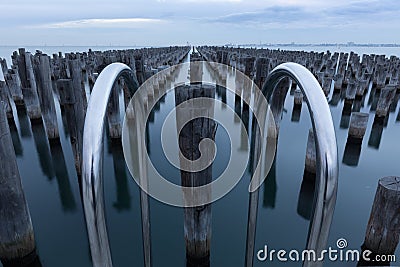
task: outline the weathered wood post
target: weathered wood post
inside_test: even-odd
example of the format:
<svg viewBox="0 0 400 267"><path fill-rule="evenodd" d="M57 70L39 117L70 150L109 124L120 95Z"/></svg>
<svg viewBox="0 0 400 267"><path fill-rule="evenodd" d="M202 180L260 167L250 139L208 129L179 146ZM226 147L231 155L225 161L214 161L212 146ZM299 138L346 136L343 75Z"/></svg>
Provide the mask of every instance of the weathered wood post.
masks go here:
<svg viewBox="0 0 400 267"><path fill-rule="evenodd" d="M135 64L136 76L138 81L140 85L146 80L145 76L144 61L142 54L137 54L133 57L135 58Z"/></svg>
<svg viewBox="0 0 400 267"><path fill-rule="evenodd" d="M0 58L0 78L1 80L3 74L3 79L8 70L7 63L6 59Z"/></svg>
<svg viewBox="0 0 400 267"><path fill-rule="evenodd" d="M237 74L235 77L235 95L234 110L239 117L240 118L242 117L241 110L242 112L241 105L241 98L243 87L244 82L243 80L243 76ZM235 119L235 123L237 123L239 122L237 117L235 115L234 121Z"/></svg>
<svg viewBox="0 0 400 267"><path fill-rule="evenodd" d="M13 66L13 68L9 70L7 74L5 76L6 82L8 86L11 96L14 102L17 106L21 106L24 105L24 100L22 92L21 81L19 77L18 72L15 66Z"/></svg>
<svg viewBox="0 0 400 267"><path fill-rule="evenodd" d="M50 63L50 59L46 54L36 53L34 59L34 67L36 80L41 108L44 121L46 128L47 136L50 140L59 138L59 132L56 112L53 95L53 90L51 76Z"/></svg>
<svg viewBox="0 0 400 267"><path fill-rule="evenodd" d="M330 76L325 76L324 79L323 83L323 87L322 88L325 95L326 96L328 96L330 94L332 83L333 78Z"/></svg>
<svg viewBox="0 0 400 267"><path fill-rule="evenodd" d="M295 90L298 88L297 82L295 80L291 79L290 96L291 95L293 95Z"/></svg>
<svg viewBox="0 0 400 267"><path fill-rule="evenodd" d="M382 64L377 64L376 66L374 78L375 79L374 82L376 86L377 89L379 90L384 87L386 79L387 71L386 73L385 66Z"/></svg>
<svg viewBox="0 0 400 267"><path fill-rule="evenodd" d="M296 88L293 93L294 97L294 103L292 113L291 121L295 122L299 122L301 113L303 100L303 95L300 89L299 89L296 84L295 88ZM295 81L292 81L292 85L293 87L293 82Z"/></svg>
<svg viewBox="0 0 400 267"><path fill-rule="evenodd" d="M79 127L82 128L82 133L83 131L84 119L86 113L87 105L87 101L85 88L83 78L83 74L81 64L79 60L80 59L73 59L68 61L71 74L72 82L75 95L76 102L76 106L80 113L80 117L79 121L76 121L79 123Z"/></svg>
<svg viewBox="0 0 400 267"><path fill-rule="evenodd" d="M18 71L20 78L22 86L22 91L28 115L31 120L36 120L41 119L41 110L37 90L36 82L33 69L32 62L32 56L29 52L25 52L25 48L19 48L19 56L15 51L13 55L13 59L18 66Z"/></svg>
<svg viewBox="0 0 400 267"><path fill-rule="evenodd" d="M225 66L220 66L217 71L218 71L218 76L216 88L216 91L221 98L221 101L225 104L227 103L226 90L227 82L228 66L224 65Z"/></svg>
<svg viewBox="0 0 400 267"><path fill-rule="evenodd" d="M369 115L368 113L353 112L351 116L350 129L349 127L348 136L344 152L342 162L349 166L357 166L359 161L361 150L362 145L362 141L364 137L368 123Z"/></svg>
<svg viewBox="0 0 400 267"><path fill-rule="evenodd" d="M249 130L249 118L250 114L249 105L246 103L250 103L251 98L252 82L250 79L246 78L244 80L242 95L243 100L242 101L242 106L241 119L247 130L248 132ZM244 135L243 133L242 138L244 138L245 134ZM245 140L243 140L243 142L248 142Z"/></svg>
<svg viewBox="0 0 400 267"><path fill-rule="evenodd" d="M303 99L303 95L301 91L302 90L296 89L294 92L294 105L296 108L300 108L300 110L302 105Z"/></svg>
<svg viewBox="0 0 400 267"><path fill-rule="evenodd" d="M315 143L314 134L312 129L310 129L308 134L307 147L306 151L305 168L305 172L312 173L310 174L315 174L316 172L316 152Z"/></svg>
<svg viewBox="0 0 400 267"><path fill-rule="evenodd" d="M15 155L6 115L4 103L0 102L0 185L0 220L1 224L0 231L0 258L4 265L10 265L13 263L17 263L23 260L32 261L36 258L35 248L35 244L33 228L29 211L22 186Z"/></svg>
<svg viewBox="0 0 400 267"><path fill-rule="evenodd" d="M122 80L120 80L115 83L111 93L110 99L108 103L107 110L107 117L109 129L109 134L112 139L116 139L121 138L122 133L122 129L120 116L119 97L119 92L120 94L122 88L121 81Z"/></svg>
<svg viewBox="0 0 400 267"><path fill-rule="evenodd" d="M57 86L60 96L60 103L64 108L68 127L68 131L70 136L70 140L75 160L75 166L79 177L81 174L82 153L83 141L83 131L84 115L80 105L77 104L77 99L81 96L78 94L77 96L73 87L71 79L59 79L57 82Z"/></svg>
<svg viewBox="0 0 400 267"><path fill-rule="evenodd" d="M322 88L322 86L323 82L325 73L323 72L317 72L316 75L316 77Z"/></svg>
<svg viewBox="0 0 400 267"><path fill-rule="evenodd" d="M345 97L345 105L349 105L351 107L356 96L357 88L356 83L354 81L350 81L347 86Z"/></svg>
<svg viewBox="0 0 400 267"><path fill-rule="evenodd" d="M253 75L254 69L255 58L251 56L250 56L248 57L243 58L244 62L244 74L251 79L253 78L254 74Z"/></svg>
<svg viewBox="0 0 400 267"><path fill-rule="evenodd" d="M399 210L400 204L400 177L390 176L389 177L385 177L379 180L378 186L367 227L364 243L364 247L376 254L387 255L393 255L399 242L400 230L400 214Z"/></svg>
<svg viewBox="0 0 400 267"><path fill-rule="evenodd" d="M364 96L366 91L368 91L369 83L367 80L363 80L357 79L356 82L357 89L356 94L356 99L360 99Z"/></svg>
<svg viewBox="0 0 400 267"><path fill-rule="evenodd" d="M199 62L191 62L190 65L190 83L192 84L197 83L201 83L204 71L203 70L203 63Z"/></svg>
<svg viewBox="0 0 400 267"><path fill-rule="evenodd" d="M4 81L5 79L4 70L3 72L2 64L1 64L0 69L0 81ZM2 59L0 57L0 64L1 62L2 63ZM7 71L7 68L6 69Z"/></svg>
<svg viewBox="0 0 400 267"><path fill-rule="evenodd" d="M334 83L334 91L341 91L343 85L343 81L344 77L342 73L338 73L333 77ZM339 70L340 72L340 69Z"/></svg>
<svg viewBox="0 0 400 267"><path fill-rule="evenodd" d="M13 114L11 106L8 95L9 95L7 85L5 81L3 79L2 81L0 76L0 100L1 102L2 100L5 107L6 113L8 119L13 119Z"/></svg>
<svg viewBox="0 0 400 267"><path fill-rule="evenodd" d="M395 96L396 92L396 87L391 85L387 86L381 90L380 96L377 104L375 116L378 118L383 118L387 116L389 109L390 106Z"/></svg>
<svg viewBox="0 0 400 267"><path fill-rule="evenodd" d="M211 221L211 204L201 206L190 208L185 208L184 213L184 227L186 250L186 266L210 266ZM217 126L214 120L207 118L196 118L185 125L179 134L179 146L183 155L189 160L193 160L197 159L201 156L198 147L200 141L204 138L209 138L214 140ZM179 86L175 88L175 101L177 106L187 100L199 97L204 97L215 98L215 86L196 84L197 85ZM190 172L181 170L181 178L182 186L189 187L195 187L205 185L212 181L212 164L203 170L198 172ZM203 114L208 117L213 116L214 106L208 106L202 107L199 111L196 107L188 106L181 107L177 108L177 124L179 125L193 112L196 114ZM189 193L184 195L185 200L197 197ZM206 199L211 196L211 191L209 196L200 196Z"/></svg>
<svg viewBox="0 0 400 267"><path fill-rule="evenodd" d="M353 112L351 116L350 127L348 132L348 136L354 139L358 139L362 141L363 138L365 134L368 123L369 115L368 113L354 112Z"/></svg>
<svg viewBox="0 0 400 267"><path fill-rule="evenodd" d="M256 69L255 82L257 86L261 89L267 76L268 76L269 70L269 59L265 57L261 57L256 60Z"/></svg>

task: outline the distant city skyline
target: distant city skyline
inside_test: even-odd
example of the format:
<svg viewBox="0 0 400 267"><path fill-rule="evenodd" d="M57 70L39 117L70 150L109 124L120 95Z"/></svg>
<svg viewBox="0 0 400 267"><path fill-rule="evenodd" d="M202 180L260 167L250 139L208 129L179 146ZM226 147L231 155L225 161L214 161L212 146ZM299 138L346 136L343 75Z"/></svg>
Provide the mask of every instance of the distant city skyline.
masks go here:
<svg viewBox="0 0 400 267"><path fill-rule="evenodd" d="M31 45L66 46L84 45L99 46L161 46L190 44L194 45L207 44L223 45L228 44L276 44L289 43L320 44L327 43L331 44L352 42L366 44L371 43L400 44L400 15L400 2L395 0L330 0L326 1L314 0L303 1L295 0L146 0L83 1L73 0L62 2L47 0L34 1L20 0L0 4L1 15L0 20L0 45L27 46Z"/></svg>

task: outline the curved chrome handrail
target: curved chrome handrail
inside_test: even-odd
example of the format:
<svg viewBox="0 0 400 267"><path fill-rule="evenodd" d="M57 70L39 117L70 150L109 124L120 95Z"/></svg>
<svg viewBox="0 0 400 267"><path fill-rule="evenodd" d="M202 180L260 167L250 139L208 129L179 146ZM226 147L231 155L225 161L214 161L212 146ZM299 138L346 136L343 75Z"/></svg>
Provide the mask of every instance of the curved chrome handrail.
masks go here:
<svg viewBox="0 0 400 267"><path fill-rule="evenodd" d="M112 266L111 254L109 246L104 213L103 184L102 174L103 162L103 147L104 125L107 107L111 92L115 82L122 76L130 91L131 97L138 88L139 85L132 70L124 64L120 63L114 63L107 66L100 74L97 79L91 94L84 126L83 141L82 183L82 193L86 223L89 238L92 260L94 266Z"/></svg>
<svg viewBox="0 0 400 267"><path fill-rule="evenodd" d="M284 102L288 89L275 90L280 81L286 77L296 81L303 93L310 112L316 143L317 167L317 178L318 194L314 211L314 215L311 225L306 249L312 249L319 253L326 246L334 208L336 201L338 170L337 149L334 129L330 111L326 99L318 82L310 72L303 66L293 63L285 63L274 69L268 77L263 88L263 92L270 101L271 109L274 115L278 131ZM107 105L114 83L122 76L133 94L138 89L138 84L131 69L126 65L119 63L113 63L105 68L99 76L94 86L89 103L85 122L83 144L82 183L82 189L84 208L92 258L94 266L112 266L111 254L109 246L104 213L103 187L102 174L104 123ZM311 262L305 261L303 266L319 266L322 262Z"/></svg>
<svg viewBox="0 0 400 267"><path fill-rule="evenodd" d="M317 166L316 177L316 187L318 192L314 209L314 213L309 232L307 244L307 249L316 251L318 256L326 246L328 238L337 196L338 174L338 163L336 137L333 123L329 107L322 89L317 80L307 68L295 63L284 63L274 69L267 78L262 91L268 100L273 113L278 132L279 134L279 125L288 88L282 87L277 91L277 86L283 79L288 77L298 84L305 98L311 118L316 146L316 162ZM302 266L322 266L323 262L313 262L305 261Z"/></svg>

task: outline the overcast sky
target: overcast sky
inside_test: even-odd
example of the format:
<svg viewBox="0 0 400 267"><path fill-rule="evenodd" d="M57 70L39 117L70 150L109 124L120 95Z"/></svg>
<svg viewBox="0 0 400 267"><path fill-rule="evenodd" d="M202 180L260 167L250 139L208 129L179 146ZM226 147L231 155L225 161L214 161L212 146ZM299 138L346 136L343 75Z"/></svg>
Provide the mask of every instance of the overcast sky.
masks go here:
<svg viewBox="0 0 400 267"><path fill-rule="evenodd" d="M189 43L194 44L213 44L280 43L296 42L301 43L340 43L352 41L362 43L400 43L400 1L396 0L223 0L114 0L110 1L74 0L63 1L49 0L0 0L0 45L153 45L157 46Z"/></svg>

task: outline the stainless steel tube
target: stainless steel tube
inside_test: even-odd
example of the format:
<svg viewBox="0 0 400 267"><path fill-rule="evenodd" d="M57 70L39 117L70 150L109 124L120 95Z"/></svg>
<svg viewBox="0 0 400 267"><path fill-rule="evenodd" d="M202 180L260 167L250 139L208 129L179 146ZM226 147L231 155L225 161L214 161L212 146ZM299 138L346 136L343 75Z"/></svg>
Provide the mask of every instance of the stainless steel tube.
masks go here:
<svg viewBox="0 0 400 267"><path fill-rule="evenodd" d="M274 69L267 79L263 91L270 101L271 109L274 115L278 130L284 102L288 88L276 89L278 84L283 78L288 77L296 81L302 91L311 114L312 123L315 135L317 160L317 196L313 219L311 223L307 245L307 249L313 249L318 253L325 248L329 233L334 208L336 201L338 170L337 149L334 128L328 104L321 88L314 76L305 68L295 63L285 63ZM131 90L131 95L139 87L132 71L125 64L115 63L105 68L98 78L92 92L88 107L84 131L82 178L82 188L84 207L92 257L94 266L112 266L111 256L105 222L102 177L103 145L104 123L107 105L114 82L120 77L124 77L126 82ZM321 266L322 262L310 262L306 261L303 266Z"/></svg>
<svg viewBox="0 0 400 267"><path fill-rule="evenodd" d="M89 239L93 266L112 266L111 254L108 239L104 211L102 166L103 168L103 147L104 125L107 107L114 83L122 76L130 91L131 97L137 89L139 85L133 72L129 67L121 63L113 63L105 68L98 77L91 94L85 121L83 137L82 187L82 193L86 223Z"/></svg>
<svg viewBox="0 0 400 267"><path fill-rule="evenodd" d="M299 86L304 96L308 107L312 122L316 145L316 158L317 167L316 176L316 188L317 196L314 209L314 214L311 222L307 244L307 249L316 251L318 255L326 247L333 215L337 195L338 175L338 166L337 147L334 127L329 107L325 96L318 82L309 70L299 64L293 63L284 63L275 68L267 78L263 88L263 92L270 104L277 126L278 134L284 103L288 89L283 87L278 91L277 86L282 79L288 77L296 82ZM322 266L322 262L313 262L305 261L302 266Z"/></svg>

